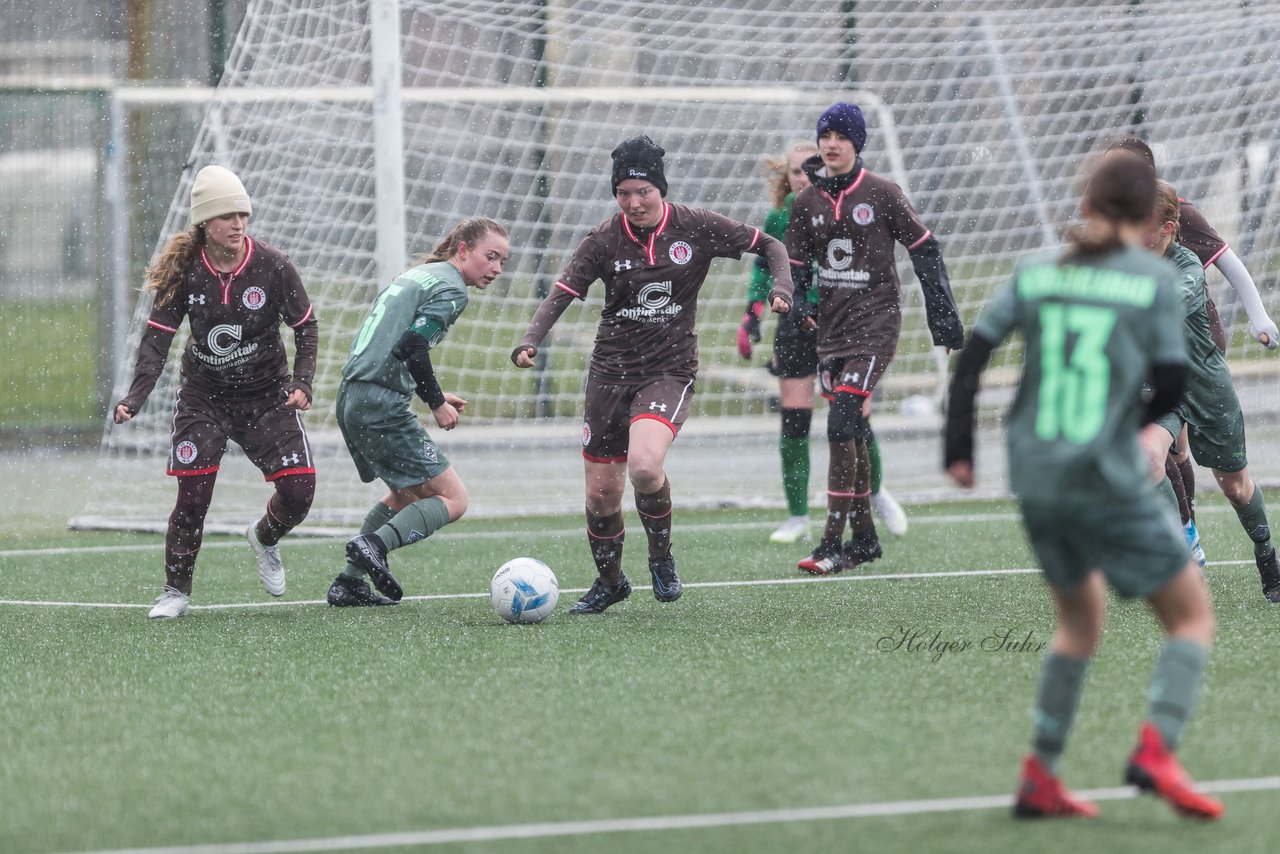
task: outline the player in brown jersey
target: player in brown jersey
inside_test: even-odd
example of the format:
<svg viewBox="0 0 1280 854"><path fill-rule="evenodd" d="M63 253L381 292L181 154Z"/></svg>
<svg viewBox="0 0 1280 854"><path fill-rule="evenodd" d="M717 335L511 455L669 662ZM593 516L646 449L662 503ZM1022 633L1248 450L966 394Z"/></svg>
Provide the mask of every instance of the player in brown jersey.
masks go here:
<svg viewBox="0 0 1280 854"><path fill-rule="evenodd" d="M265 243L251 238L246 230L251 211L250 199L237 175L220 166L207 166L197 174L191 193L191 228L171 237L147 275L154 302L140 344L130 391L112 408L115 423L126 423L140 410L158 380L173 339L185 316L192 332L183 353L167 473L177 478L178 494L166 533L165 588L149 613L152 618L178 618L187 611L194 569L215 480L228 439L235 441L275 488L262 518L247 528L246 535L257 559L260 579L271 596L282 596L286 589L278 542L307 516L315 490L315 469L299 412L310 409L318 343L317 320L298 273L286 255ZM295 355L292 376L279 327L283 322L295 331Z"/></svg>
<svg viewBox="0 0 1280 854"><path fill-rule="evenodd" d="M1247 268L1194 205L1185 199L1179 197L1179 216L1177 226L1178 242L1194 253L1206 271L1210 265L1216 266L1234 290L1248 317L1250 335L1269 349L1280 347L1280 334L1266 310L1256 285ZM1188 544L1201 567L1206 565L1206 557L1195 521L1195 479L1187 432L1184 427L1166 459L1166 475L1177 499L1181 519ZM1154 153L1148 144L1138 137L1127 136L1117 139L1107 146L1106 155L1120 150L1138 156L1156 170ZM1205 289L1206 308L1210 332L1219 350L1226 354L1227 336L1219 314L1208 290L1206 276Z"/></svg>
<svg viewBox="0 0 1280 854"><path fill-rule="evenodd" d="M810 555L797 562L800 570L823 575L876 559L882 553L871 515L868 427L863 407L894 355L901 327L901 296L894 255L895 243L906 247L923 290L928 324L935 345L957 350L963 345L963 330L937 240L919 218L900 187L864 169L861 156L866 140L865 120L858 106L839 102L826 110L816 122L819 154L805 163L812 184L795 198L786 241L797 289L796 304L803 309L816 262L819 293L817 312L819 375L823 396L831 402L826 423L829 444L828 515L822 539ZM845 522L850 522L853 538L841 547Z"/></svg>
<svg viewBox="0 0 1280 854"><path fill-rule="evenodd" d="M621 565L624 527L621 503L628 476L635 490L635 502L648 538L649 564L655 598L666 603L680 598L682 587L670 549L672 517L671 488L665 472L665 457L690 409L699 362L695 324L698 296L713 257L739 258L745 251L768 257L775 285L767 297L773 311L784 314L791 308L791 279L784 245L757 229L709 211L667 202L662 148L645 135L622 142L612 153L612 190L621 211L591 231L576 249L550 295L542 302L511 359L519 368L533 367L538 345L573 299L583 299L596 279L605 282L605 297L586 383L583 438L588 539L598 576L589 592L569 610L576 614L599 613L630 595L631 587Z"/></svg>

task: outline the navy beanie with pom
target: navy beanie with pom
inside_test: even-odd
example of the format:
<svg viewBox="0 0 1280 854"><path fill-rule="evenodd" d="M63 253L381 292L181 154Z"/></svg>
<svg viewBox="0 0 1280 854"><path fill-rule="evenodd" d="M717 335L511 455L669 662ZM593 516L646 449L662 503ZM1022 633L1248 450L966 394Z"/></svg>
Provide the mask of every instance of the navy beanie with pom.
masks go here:
<svg viewBox="0 0 1280 854"><path fill-rule="evenodd" d="M862 112L857 105L842 102L834 104L822 113L817 123L817 136L818 140L828 130L834 130L852 141L858 153L862 153L866 140L866 123Z"/></svg>
<svg viewBox="0 0 1280 854"><path fill-rule="evenodd" d="M611 189L616 194L618 185L623 181L632 178L650 181L657 188L662 196L666 195L668 188L664 173L663 161L664 149L645 134L627 140L619 144L611 153L613 161Z"/></svg>

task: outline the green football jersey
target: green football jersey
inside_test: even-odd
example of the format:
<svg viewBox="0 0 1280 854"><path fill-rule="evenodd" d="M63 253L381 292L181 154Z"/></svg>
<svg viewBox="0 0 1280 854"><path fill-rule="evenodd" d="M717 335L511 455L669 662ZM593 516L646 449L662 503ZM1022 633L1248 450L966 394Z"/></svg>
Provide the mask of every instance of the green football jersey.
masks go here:
<svg viewBox="0 0 1280 854"><path fill-rule="evenodd" d="M1232 420L1241 409L1234 389L1226 359L1213 340L1206 304L1207 300L1203 265L1191 250L1176 242L1168 248L1165 256L1177 269L1179 274L1178 287L1184 321L1189 363L1186 392L1177 412L1183 420L1199 427L1212 427Z"/></svg>
<svg viewBox="0 0 1280 854"><path fill-rule="evenodd" d="M371 382L410 395L416 386L405 364L393 356L391 351L407 331L418 333L432 349L441 341L469 303L466 285L456 267L446 261L414 266L402 274L381 292L355 338L342 373L344 379Z"/></svg>
<svg viewBox="0 0 1280 854"><path fill-rule="evenodd" d="M1022 330L1025 342L1024 362L1016 396L1006 422L1011 487L1022 499L1069 501L1131 498L1152 489L1137 439L1144 407L1140 394L1154 364L1183 364L1187 358L1176 291L1177 270L1151 253L1128 246L1099 257L1061 263L1062 248L1036 253L1021 260L1007 286L984 308L975 332L998 345L1017 328Z"/></svg>

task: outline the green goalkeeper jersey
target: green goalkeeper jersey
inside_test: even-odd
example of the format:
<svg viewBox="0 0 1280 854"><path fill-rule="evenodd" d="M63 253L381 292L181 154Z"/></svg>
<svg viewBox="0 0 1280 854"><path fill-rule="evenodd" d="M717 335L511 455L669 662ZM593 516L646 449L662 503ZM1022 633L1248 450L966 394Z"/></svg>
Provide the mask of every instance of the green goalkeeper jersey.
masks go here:
<svg viewBox="0 0 1280 854"><path fill-rule="evenodd" d="M449 262L434 262L410 268L380 293L364 323L357 334L342 373L344 379L370 382L407 394L412 394L416 386L405 364L391 353L407 330L420 335L432 349L440 342L468 304L468 293L460 272Z"/></svg>
<svg viewBox="0 0 1280 854"><path fill-rule="evenodd" d="M995 345L1020 328L1025 340L1023 372L1006 424L1011 488L1024 500L1080 501L1133 498L1152 489L1137 439L1144 407L1140 394L1154 364L1183 364L1187 358L1175 285L1178 273L1168 263L1146 251L1127 246L1104 255L1061 263L1062 248L1036 253L1021 260L1008 284L985 308L974 331Z"/></svg>
<svg viewBox="0 0 1280 854"><path fill-rule="evenodd" d="M1231 421L1241 411L1225 357L1213 340L1207 308L1204 268L1196 254L1177 242L1171 244L1164 256L1176 267L1179 274L1178 286L1189 360L1186 392L1177 412L1183 420L1202 428L1215 426Z"/></svg>

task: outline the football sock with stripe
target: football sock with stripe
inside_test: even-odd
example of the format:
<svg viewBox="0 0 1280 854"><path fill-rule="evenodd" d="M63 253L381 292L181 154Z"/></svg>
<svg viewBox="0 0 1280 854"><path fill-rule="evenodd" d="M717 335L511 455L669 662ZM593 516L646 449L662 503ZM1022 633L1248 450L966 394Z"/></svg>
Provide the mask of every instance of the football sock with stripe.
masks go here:
<svg viewBox="0 0 1280 854"><path fill-rule="evenodd" d="M783 408L782 413L782 431L779 444L784 492L790 516L807 516L809 511L808 494L811 471L809 437L813 410L800 408Z"/></svg>
<svg viewBox="0 0 1280 854"><path fill-rule="evenodd" d="M1149 694L1150 702L1148 719L1160 733L1169 750L1176 749L1182 730L1194 707L1207 660L1208 650L1201 644L1185 638L1170 638L1163 648L1156 664Z"/></svg>
<svg viewBox="0 0 1280 854"><path fill-rule="evenodd" d="M448 512L444 500L436 495L410 503L374 532L385 545L389 552L417 542L429 536L449 523Z"/></svg>
<svg viewBox="0 0 1280 854"><path fill-rule="evenodd" d="M649 554L653 556L667 555L670 549L673 510L672 512L671 492L669 480L664 479L663 485L656 492L644 494L636 490L634 494L635 504L648 538Z"/></svg>
<svg viewBox="0 0 1280 854"><path fill-rule="evenodd" d="M1253 495L1244 506L1234 508L1242 526L1254 544L1255 559L1266 558L1271 552L1273 548L1262 490L1254 484Z"/></svg>
<svg viewBox="0 0 1280 854"><path fill-rule="evenodd" d="M838 542L842 540L845 524L848 519L853 498L854 471L856 462L855 442L851 441L829 442L828 494L827 499L828 511L822 540L828 542Z"/></svg>
<svg viewBox="0 0 1280 854"><path fill-rule="evenodd" d="M1056 773L1056 765L1064 749L1076 712L1089 660L1073 658L1051 651L1044 657L1034 713L1033 750L1038 759L1051 774Z"/></svg>
<svg viewBox="0 0 1280 854"><path fill-rule="evenodd" d="M395 512L382 502L378 502L367 513L360 530L361 534L367 535L375 532L395 516ZM346 577L356 579L363 579L365 574L362 569L356 567L348 561L341 574Z"/></svg>
<svg viewBox="0 0 1280 854"><path fill-rule="evenodd" d="M586 512L589 545L598 574L602 580L611 585L617 584L622 574L622 554L625 537L624 519L621 510L606 515L596 515L588 508Z"/></svg>

